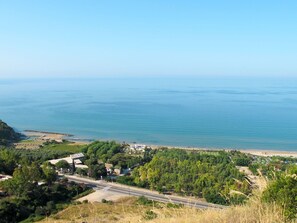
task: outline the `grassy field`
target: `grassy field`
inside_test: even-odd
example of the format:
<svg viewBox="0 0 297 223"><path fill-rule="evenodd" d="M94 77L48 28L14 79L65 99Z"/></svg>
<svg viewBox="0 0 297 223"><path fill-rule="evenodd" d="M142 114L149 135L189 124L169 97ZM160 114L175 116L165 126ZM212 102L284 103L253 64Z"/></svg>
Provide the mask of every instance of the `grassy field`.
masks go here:
<svg viewBox="0 0 297 223"><path fill-rule="evenodd" d="M135 198L125 198L113 204L99 203L89 203L73 205L55 215L41 221L43 223L63 223L70 222L77 223L86 222L90 223L105 222L116 223L114 222L133 223L143 222L160 223L281 223L286 222L282 214L282 210L278 207L272 204L263 204L258 197L254 197L246 204L241 206L231 207L221 210L208 209L206 210L200 210L193 208L184 207L180 208L169 207L164 204L155 206L153 205L140 205Z"/></svg>
<svg viewBox="0 0 297 223"><path fill-rule="evenodd" d="M65 143L59 144L54 144L44 145L43 148L55 151L62 151L72 153L77 153L81 152L82 148L85 146L83 145L76 144L72 143L66 142Z"/></svg>
<svg viewBox="0 0 297 223"><path fill-rule="evenodd" d="M15 148L20 149L28 149L30 150L39 149L43 142L35 140L29 139L25 139L27 140L23 140L18 143L15 143Z"/></svg>

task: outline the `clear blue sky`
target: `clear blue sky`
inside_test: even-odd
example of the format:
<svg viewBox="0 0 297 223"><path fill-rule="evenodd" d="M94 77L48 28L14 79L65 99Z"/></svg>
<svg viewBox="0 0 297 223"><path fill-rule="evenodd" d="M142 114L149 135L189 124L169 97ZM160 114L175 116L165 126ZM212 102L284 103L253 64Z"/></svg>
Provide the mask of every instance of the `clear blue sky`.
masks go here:
<svg viewBox="0 0 297 223"><path fill-rule="evenodd" d="M209 0L205 1L193 0L99 0L95 1L87 0L35 0L0 0L0 77L9 77L13 76L24 77L39 76L133 76L166 75L292 75L297 77L297 0L232 0Z"/></svg>

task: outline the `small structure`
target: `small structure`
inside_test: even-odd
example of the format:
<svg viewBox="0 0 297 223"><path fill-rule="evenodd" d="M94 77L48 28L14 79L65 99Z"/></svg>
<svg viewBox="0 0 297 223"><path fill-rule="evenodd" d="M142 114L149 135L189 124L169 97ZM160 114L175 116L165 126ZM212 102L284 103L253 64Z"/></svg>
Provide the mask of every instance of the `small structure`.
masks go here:
<svg viewBox="0 0 297 223"><path fill-rule="evenodd" d="M0 174L0 181L4 181L12 178L12 176L8 175L6 175Z"/></svg>
<svg viewBox="0 0 297 223"><path fill-rule="evenodd" d="M130 148L129 148L131 152L144 152L146 148L148 148L146 145L142 144L133 144L135 145L130 145Z"/></svg>
<svg viewBox="0 0 297 223"><path fill-rule="evenodd" d="M89 167L87 165L83 165L82 159L83 161L84 157L84 154L82 153L76 153L78 154L73 154L68 157L57 159L49 160L50 163L54 165L58 162L62 160L64 160L68 162L72 167L72 168L74 172L75 168L86 169Z"/></svg>
<svg viewBox="0 0 297 223"><path fill-rule="evenodd" d="M105 163L105 166L107 173L111 174L113 171L113 164L107 163Z"/></svg>
<svg viewBox="0 0 297 223"><path fill-rule="evenodd" d="M84 154L82 153L78 153L70 155L70 158L74 160L77 159L83 159L84 158Z"/></svg>

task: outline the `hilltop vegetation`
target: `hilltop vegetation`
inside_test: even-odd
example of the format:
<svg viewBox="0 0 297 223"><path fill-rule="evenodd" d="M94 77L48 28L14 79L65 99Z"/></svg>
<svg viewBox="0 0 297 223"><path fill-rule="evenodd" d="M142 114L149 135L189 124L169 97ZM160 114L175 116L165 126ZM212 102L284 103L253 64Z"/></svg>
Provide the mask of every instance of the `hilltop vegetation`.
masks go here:
<svg viewBox="0 0 297 223"><path fill-rule="evenodd" d="M19 140L21 135L19 133L15 132L13 128L9 126L4 122L1 119L0 122L0 147L1 145L3 146L8 145L8 144L16 141Z"/></svg>

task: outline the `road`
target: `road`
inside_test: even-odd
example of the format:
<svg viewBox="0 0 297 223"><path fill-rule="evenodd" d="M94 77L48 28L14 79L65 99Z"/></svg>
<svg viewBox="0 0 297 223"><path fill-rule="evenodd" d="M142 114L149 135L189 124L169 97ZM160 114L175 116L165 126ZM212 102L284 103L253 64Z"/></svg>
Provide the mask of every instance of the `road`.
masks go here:
<svg viewBox="0 0 297 223"><path fill-rule="evenodd" d="M115 183L111 183L101 180L94 180L86 178L70 175L63 175L70 181L87 184L96 189L98 189L107 190L111 192L115 192L131 196L144 196L149 199L160 202L169 203L180 204L201 209L212 208L220 209L225 208L225 206L217 205L205 202L200 201L195 199L190 199L182 197L170 195L165 195L157 193L159 192L151 191L146 189L142 189L124 185L117 184Z"/></svg>

